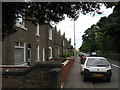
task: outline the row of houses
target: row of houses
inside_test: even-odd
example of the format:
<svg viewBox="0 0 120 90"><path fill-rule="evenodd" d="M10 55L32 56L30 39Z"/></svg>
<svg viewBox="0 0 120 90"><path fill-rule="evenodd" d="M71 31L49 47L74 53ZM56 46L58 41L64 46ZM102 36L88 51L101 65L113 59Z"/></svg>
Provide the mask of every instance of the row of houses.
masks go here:
<svg viewBox="0 0 120 90"><path fill-rule="evenodd" d="M17 31L13 34L9 35L7 38L6 37L2 43L2 64L5 65L32 65L37 62L42 61L54 60L52 59L54 58L58 58L60 54L68 52L67 51L67 39L65 37L65 32L62 36L59 30L58 32L56 27L57 26L53 27L49 24L40 25L37 23L33 23L29 21L22 21L22 23L16 23L15 27Z"/></svg>

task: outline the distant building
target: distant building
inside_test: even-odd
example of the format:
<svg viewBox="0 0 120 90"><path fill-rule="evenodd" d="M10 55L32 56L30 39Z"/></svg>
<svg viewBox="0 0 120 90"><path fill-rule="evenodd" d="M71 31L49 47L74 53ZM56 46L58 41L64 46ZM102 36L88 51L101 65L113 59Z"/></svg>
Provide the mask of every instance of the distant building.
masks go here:
<svg viewBox="0 0 120 90"><path fill-rule="evenodd" d="M60 57L58 56L64 52L67 52L67 39L65 38L65 34L61 35L59 30L59 32L58 32L56 27L52 27L52 26L47 24L43 25L40 25L37 23L34 24L28 21L25 21L21 23L16 23L15 27L16 27L17 32L14 33L5 38L5 39L2 43L2 64L5 65L32 65L36 62L43 61L47 61L53 58Z"/></svg>

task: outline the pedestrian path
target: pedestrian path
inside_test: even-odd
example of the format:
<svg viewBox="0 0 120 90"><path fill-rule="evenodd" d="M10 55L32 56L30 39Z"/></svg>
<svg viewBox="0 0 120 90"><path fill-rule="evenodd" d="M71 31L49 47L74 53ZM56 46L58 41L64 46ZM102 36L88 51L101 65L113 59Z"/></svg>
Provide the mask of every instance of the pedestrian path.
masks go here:
<svg viewBox="0 0 120 90"><path fill-rule="evenodd" d="M80 73L80 57L79 59L78 54L74 62L72 67L69 72L65 81L65 83L63 87L64 88L90 88L87 82L86 83L82 81L84 80L82 80L83 78Z"/></svg>

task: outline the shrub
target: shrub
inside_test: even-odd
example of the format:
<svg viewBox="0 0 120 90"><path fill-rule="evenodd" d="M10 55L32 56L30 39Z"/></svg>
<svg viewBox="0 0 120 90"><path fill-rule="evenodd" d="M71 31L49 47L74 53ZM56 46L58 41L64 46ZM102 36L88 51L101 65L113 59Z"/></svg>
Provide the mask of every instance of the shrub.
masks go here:
<svg viewBox="0 0 120 90"><path fill-rule="evenodd" d="M98 56L104 56L103 52L100 50L95 51L97 52Z"/></svg>
<svg viewBox="0 0 120 90"><path fill-rule="evenodd" d="M60 57L66 57L66 53L63 53L58 56Z"/></svg>
<svg viewBox="0 0 120 90"><path fill-rule="evenodd" d="M69 57L74 55L74 53L73 52L69 52L67 53L63 53L58 56L61 57L65 57L63 58Z"/></svg>

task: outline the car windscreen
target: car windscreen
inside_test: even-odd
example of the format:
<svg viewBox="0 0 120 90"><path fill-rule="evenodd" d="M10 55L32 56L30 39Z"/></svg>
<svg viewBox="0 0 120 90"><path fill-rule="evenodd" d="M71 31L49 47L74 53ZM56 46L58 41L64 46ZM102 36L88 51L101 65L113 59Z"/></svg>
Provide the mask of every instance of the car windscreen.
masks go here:
<svg viewBox="0 0 120 90"><path fill-rule="evenodd" d="M108 62L104 59L94 58L89 58L86 64L86 66L104 66L102 67L106 66L109 66Z"/></svg>

